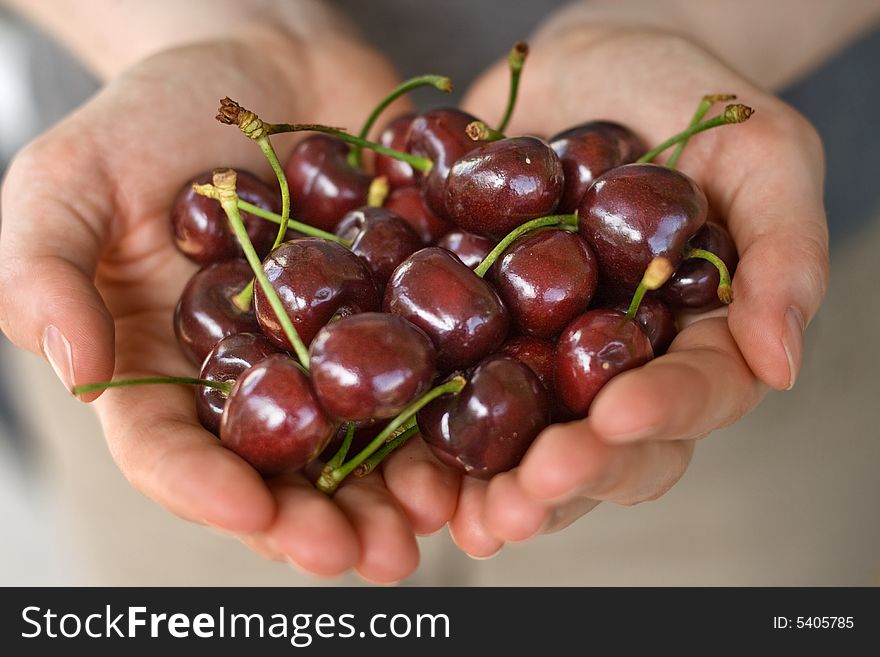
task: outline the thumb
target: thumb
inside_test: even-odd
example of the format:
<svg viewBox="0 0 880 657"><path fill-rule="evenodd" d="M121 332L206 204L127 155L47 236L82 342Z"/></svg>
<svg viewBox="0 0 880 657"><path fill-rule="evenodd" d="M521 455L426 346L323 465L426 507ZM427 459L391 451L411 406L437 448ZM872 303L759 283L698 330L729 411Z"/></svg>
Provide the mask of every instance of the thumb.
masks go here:
<svg viewBox="0 0 880 657"><path fill-rule="evenodd" d="M0 234L0 329L17 346L44 356L67 389L79 384L111 379L114 367L114 322L93 282L97 262L107 238L112 202L97 195L90 199L88 190L109 190L111 186L96 173L100 168L71 164L73 149L65 148L63 144L45 140L31 145L16 158L9 170L3 187ZM96 398L100 393L83 395L85 402Z"/></svg>

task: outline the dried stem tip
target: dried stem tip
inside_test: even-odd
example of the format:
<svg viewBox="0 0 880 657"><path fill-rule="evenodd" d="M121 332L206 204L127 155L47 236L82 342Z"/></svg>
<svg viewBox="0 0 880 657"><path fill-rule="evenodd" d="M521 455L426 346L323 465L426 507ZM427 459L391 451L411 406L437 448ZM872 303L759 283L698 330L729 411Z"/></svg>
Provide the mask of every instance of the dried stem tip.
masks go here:
<svg viewBox="0 0 880 657"><path fill-rule="evenodd" d="M217 194L217 198L221 203L225 201L231 201L237 204L238 197L236 193L237 175L234 169L215 169L213 172L212 181Z"/></svg>
<svg viewBox="0 0 880 657"><path fill-rule="evenodd" d="M664 257L655 257L649 264L641 281L642 285L648 290L655 290L662 286L673 274L674 269L670 261Z"/></svg>
<svg viewBox="0 0 880 657"><path fill-rule="evenodd" d="M220 102L220 107L216 119L223 124L232 125L237 125L244 135L254 140L258 140L270 134L264 122L253 112L244 108L235 101L225 96Z"/></svg>
<svg viewBox="0 0 880 657"><path fill-rule="evenodd" d="M518 70L522 68L529 51L528 44L522 41L519 41L513 45L508 57L508 62L511 69L516 69Z"/></svg>
<svg viewBox="0 0 880 657"><path fill-rule="evenodd" d="M703 101L709 103L725 102L734 100L738 97L734 94L708 94L703 97Z"/></svg>
<svg viewBox="0 0 880 657"><path fill-rule="evenodd" d="M754 109L742 104L727 105L723 114L725 122L730 123L741 123L749 119L754 113Z"/></svg>

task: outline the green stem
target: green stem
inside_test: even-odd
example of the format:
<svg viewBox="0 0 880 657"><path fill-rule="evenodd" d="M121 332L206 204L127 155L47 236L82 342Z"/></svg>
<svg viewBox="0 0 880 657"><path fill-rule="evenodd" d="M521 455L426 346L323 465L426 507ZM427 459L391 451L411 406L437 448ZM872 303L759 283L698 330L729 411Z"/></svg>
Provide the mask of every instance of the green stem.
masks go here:
<svg viewBox="0 0 880 657"><path fill-rule="evenodd" d="M351 241L343 239L331 233L319 229L292 219L288 219L287 224L288 228L310 236L322 238L339 243L347 247L351 247ZM237 205L240 210L275 223L281 224L283 220L281 216L268 210L239 199Z"/></svg>
<svg viewBox="0 0 880 657"><path fill-rule="evenodd" d="M289 186L282 166L269 140L267 135L256 140L262 151L269 162L277 178L281 193L282 206L281 221L279 225L279 230L271 250L274 250L277 246L283 242L287 231L284 222L288 221L290 216L290 199Z"/></svg>
<svg viewBox="0 0 880 657"><path fill-rule="evenodd" d="M729 304L733 301L733 296L729 271L723 260L713 253L703 249L693 248L685 252L685 259L697 258L705 260L715 266L719 273L719 284L717 290L718 297L721 302L725 304Z"/></svg>
<svg viewBox="0 0 880 657"><path fill-rule="evenodd" d="M577 227L577 214L563 214L561 215L551 215L534 219L523 224L513 230L501 240L473 271L482 279L497 259L515 240L524 234L543 227L556 226L564 226Z"/></svg>
<svg viewBox="0 0 880 657"><path fill-rule="evenodd" d="M520 79L525 59L528 53L528 45L523 42L519 42L514 45L509 54L508 59L510 74L510 82L508 100L504 115L497 129L500 134L504 132L511 118L517 99Z"/></svg>
<svg viewBox="0 0 880 657"><path fill-rule="evenodd" d="M379 144L350 134L340 129L317 124L266 124L265 126L269 134L309 131L322 133L331 135L347 143L357 146L368 148L378 153L407 163L415 169L426 175L431 169L434 164L430 159L386 147Z"/></svg>
<svg viewBox="0 0 880 657"><path fill-rule="evenodd" d="M458 394L467 383L463 376L456 376L445 383L437 386L409 405L395 418L359 453L352 459L331 471L323 472L315 485L320 490L328 494L332 493L346 477L377 451L392 437L399 428L403 426L422 408L435 399L446 394Z"/></svg>
<svg viewBox="0 0 880 657"><path fill-rule="evenodd" d="M242 291L232 297L232 302L237 308L243 312L248 312L251 308L254 290L254 279L251 279L247 285L242 290Z"/></svg>
<svg viewBox="0 0 880 657"><path fill-rule="evenodd" d="M146 377L144 378L119 380L74 386L70 391L75 395L112 388L143 385L168 384L200 385L220 390L228 395L234 386L234 382L228 381L213 381L205 379L186 377Z"/></svg>
<svg viewBox="0 0 880 657"><path fill-rule="evenodd" d="M642 280L636 290L626 313L627 318L634 320L638 309L648 289Z"/></svg>
<svg viewBox="0 0 880 657"><path fill-rule="evenodd" d="M373 472L378 465L392 452L404 444L411 438L420 432L418 426L412 426L407 429L394 438L390 440L381 448L358 467L353 474L358 477L363 477Z"/></svg>
<svg viewBox="0 0 880 657"><path fill-rule="evenodd" d="M754 110L744 105L728 105L721 115L689 127L683 131L671 137L638 159L638 163L650 162L658 155L672 146L688 139L696 134L719 126L744 122L753 114Z"/></svg>
<svg viewBox="0 0 880 657"><path fill-rule="evenodd" d="M712 95L707 95L702 98L688 126L692 127L700 123L705 115L714 104L718 102L722 102L735 99L737 96L730 94L716 94ZM678 161L689 139L685 139L677 145L676 149L665 165L669 168L675 169Z"/></svg>
<svg viewBox="0 0 880 657"><path fill-rule="evenodd" d="M648 265L642 278L634 294L633 298L626 314L630 319L634 319L639 306L646 292L650 290L655 290L661 287L672 275L674 271L672 264L668 258L662 256L658 256L653 258Z"/></svg>
<svg viewBox="0 0 880 657"><path fill-rule="evenodd" d="M325 471L331 471L339 467L343 463L352 443L356 427L355 422L351 422L347 425L345 437L342 444L338 450L324 468Z"/></svg>
<svg viewBox="0 0 880 657"><path fill-rule="evenodd" d="M362 139L366 139L372 127L379 116L387 107L401 96L417 88L424 86L432 86L440 91L448 94L452 92L452 82L448 77L436 75L424 75L409 79L401 84L390 93L379 103L368 117L358 135ZM354 146L348 156L348 163L354 168L362 168L362 146Z"/></svg>
<svg viewBox="0 0 880 657"><path fill-rule="evenodd" d="M262 263L253 246L242 221L238 206L239 199L236 195L233 199L220 199L221 205L226 213L233 231L240 243L245 255L279 322L288 340L291 344L300 362L305 369L309 370L309 359L308 350L301 340L295 327L287 314L281 301L263 269Z"/></svg>

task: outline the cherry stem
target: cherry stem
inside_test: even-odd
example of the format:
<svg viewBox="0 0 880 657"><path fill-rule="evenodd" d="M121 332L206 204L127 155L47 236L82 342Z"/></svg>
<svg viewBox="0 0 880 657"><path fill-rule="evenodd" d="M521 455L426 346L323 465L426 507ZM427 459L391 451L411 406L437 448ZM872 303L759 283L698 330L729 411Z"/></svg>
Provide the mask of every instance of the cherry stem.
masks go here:
<svg viewBox="0 0 880 657"><path fill-rule="evenodd" d="M389 193L389 185L387 177L383 176L376 176L371 182L367 196L367 205L371 207L382 207Z"/></svg>
<svg viewBox="0 0 880 657"><path fill-rule="evenodd" d="M502 119L498 126L497 131L502 134L507 127L512 115L517 100L519 84L522 71L525 60L528 54L528 45L524 42L516 42L512 48L508 56L508 62L510 73L510 82L508 100L506 109Z"/></svg>
<svg viewBox="0 0 880 657"><path fill-rule="evenodd" d="M319 229L293 219L288 219L287 224L288 228L313 237L316 237L339 243L344 246L351 247L351 241L339 237L333 234ZM240 199L239 198L238 205L239 210L247 212L251 214L275 223L282 224L283 220L282 216L265 209Z"/></svg>
<svg viewBox="0 0 880 657"><path fill-rule="evenodd" d="M378 153L407 163L415 169L425 174L429 172L433 166L433 162L428 158L415 155L386 147L379 144L348 133L341 129L317 124L264 124L270 134L274 134L309 131L322 133L334 136L344 142L372 150Z"/></svg>
<svg viewBox="0 0 880 657"><path fill-rule="evenodd" d="M269 162L277 178L281 193L282 206L281 219L278 232L272 246L271 250L273 250L283 242L287 231L285 224L289 219L290 215L290 198L289 187L284 170L278 158L276 153L269 140L267 135L256 140L262 151Z"/></svg>
<svg viewBox="0 0 880 657"><path fill-rule="evenodd" d="M353 440L356 426L354 422L350 422L347 426L345 436L342 444L339 449L325 466L324 471L332 471L342 465L347 455Z"/></svg>
<svg viewBox="0 0 880 657"><path fill-rule="evenodd" d="M674 272L671 262L666 257L655 257L649 264L635 292L626 314L629 319L635 319L637 311L647 291L651 290L655 290L662 286L671 276Z"/></svg>
<svg viewBox="0 0 880 657"><path fill-rule="evenodd" d="M218 199L227 216L231 227L238 240L256 278L264 292L286 336L304 369L309 370L309 357L308 352L290 318L287 314L281 301L263 269L262 263L253 246L245 227L238 208L239 199L235 190L236 174L232 169L214 171L213 185L194 185L193 189L199 194Z"/></svg>
<svg viewBox="0 0 880 657"><path fill-rule="evenodd" d="M716 117L689 127L683 131L671 137L638 159L637 163L645 163L650 162L658 155L672 146L687 140L696 134L719 126L744 122L754 113L753 109L744 105L743 104L728 105L723 113Z"/></svg>
<svg viewBox="0 0 880 657"><path fill-rule="evenodd" d="M474 270L477 276L483 278L495 262L512 243L521 236L529 232L545 227L552 227L559 226L577 228L577 214L571 214L551 215L534 219L527 222L514 229L504 237L480 263Z"/></svg>
<svg viewBox="0 0 880 657"><path fill-rule="evenodd" d="M344 479L381 448L387 442L395 437L395 432L406 425L421 408L440 396L459 393L467 383L463 376L456 376L443 384L437 386L409 405L396 417L360 452L352 459L340 466L332 470L324 470L315 485L320 490L328 494L332 493Z"/></svg>
<svg viewBox="0 0 880 657"><path fill-rule="evenodd" d="M693 248L686 251L684 255L685 259L699 258L707 261L714 265L718 271L719 275L719 284L717 290L718 297L721 302L725 304L730 304L733 300L733 293L731 285L731 280L728 268L720 257L713 253L703 249Z"/></svg>
<svg viewBox="0 0 880 657"><path fill-rule="evenodd" d="M715 94L703 96L688 126L692 127L700 123L705 115L714 104L718 102L723 102L736 99L735 94ZM667 168L675 169L678 161L689 139L685 139L677 145L676 149L666 163Z"/></svg>
<svg viewBox="0 0 880 657"><path fill-rule="evenodd" d="M71 390L72 394L78 395L90 392L112 388L145 385L168 384L199 385L217 389L228 395L234 386L234 381L215 381L204 379L188 377L146 377L141 378L110 381L74 386Z"/></svg>
<svg viewBox="0 0 880 657"><path fill-rule="evenodd" d="M387 107L401 96L417 88L425 86L432 86L438 90L448 94L452 92L452 81L448 77L436 75L422 75L410 79L402 83L386 96L374 109L365 122L358 136L363 139L367 137L372 127L379 116ZM353 167L362 168L362 146L354 146L348 156L348 162Z"/></svg>
<svg viewBox="0 0 880 657"><path fill-rule="evenodd" d="M479 120L475 120L467 125L465 131L468 137L474 141L497 141L506 138L505 134L498 130L493 129L484 122Z"/></svg>
<svg viewBox="0 0 880 657"><path fill-rule="evenodd" d="M404 444L411 438L420 432L417 425L408 428L396 437L390 440L374 454L365 461L354 471L354 475L358 477L363 477L373 472L378 465L392 452Z"/></svg>
<svg viewBox="0 0 880 657"><path fill-rule="evenodd" d="M232 297L231 301L237 308L243 312L248 312L251 308L254 290L254 283L255 279L252 278L244 288L237 294Z"/></svg>

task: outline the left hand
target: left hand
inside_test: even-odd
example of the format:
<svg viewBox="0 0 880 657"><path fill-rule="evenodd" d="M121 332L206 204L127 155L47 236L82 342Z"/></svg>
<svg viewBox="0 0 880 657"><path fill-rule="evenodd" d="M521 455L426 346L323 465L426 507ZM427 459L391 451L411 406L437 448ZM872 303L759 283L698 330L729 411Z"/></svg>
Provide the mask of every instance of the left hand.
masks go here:
<svg viewBox="0 0 880 657"><path fill-rule="evenodd" d="M533 41L510 134L538 134L546 136L586 120L608 118L631 126L650 146L685 128L700 98L707 93L734 93L757 112L745 125L724 127L694 137L679 164L705 190L717 220L726 222L741 256L733 285L735 300L729 309L690 319L665 356L615 378L600 392L586 420L550 427L539 436L517 469L497 476L488 483L465 477L449 530L460 549L475 557L490 556L508 542L563 528L604 500L629 505L660 497L685 473L697 439L738 420L762 399L768 386L784 391L795 383L803 348L803 329L818 309L826 289L828 273L827 234L822 198L823 156L819 137L807 121L785 103L752 85L696 45L679 37L651 30L601 26L567 27ZM488 121L496 121L502 110L508 82L506 66L501 62L473 85L463 108ZM384 472L391 492L408 494L396 479L402 472L393 458ZM430 490L419 495L430 500Z"/></svg>

